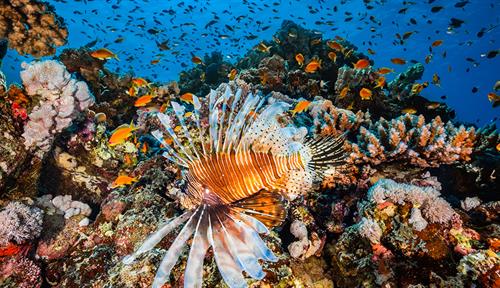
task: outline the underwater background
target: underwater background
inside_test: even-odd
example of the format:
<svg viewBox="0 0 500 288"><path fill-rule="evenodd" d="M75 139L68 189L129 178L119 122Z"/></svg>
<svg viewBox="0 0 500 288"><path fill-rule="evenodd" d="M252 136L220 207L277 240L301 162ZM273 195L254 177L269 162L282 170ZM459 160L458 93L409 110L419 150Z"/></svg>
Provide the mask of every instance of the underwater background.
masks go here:
<svg viewBox="0 0 500 288"><path fill-rule="evenodd" d="M199 1L133 0L0 0L0 287L475 287L500 287L500 192L499 76L500 2L493 0L343 0Z"/></svg>

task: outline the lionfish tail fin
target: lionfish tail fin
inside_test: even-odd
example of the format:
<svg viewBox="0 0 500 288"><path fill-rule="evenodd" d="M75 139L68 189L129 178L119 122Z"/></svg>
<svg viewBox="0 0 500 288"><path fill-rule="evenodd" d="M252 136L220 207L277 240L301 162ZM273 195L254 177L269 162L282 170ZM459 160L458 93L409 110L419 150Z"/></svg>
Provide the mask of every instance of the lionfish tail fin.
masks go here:
<svg viewBox="0 0 500 288"><path fill-rule="evenodd" d="M304 144L308 149L308 153L306 161L307 168L321 175L326 171L334 167L343 165L347 156L343 146L345 141L345 133L337 137L332 136L320 137L316 139L307 138Z"/></svg>
<svg viewBox="0 0 500 288"><path fill-rule="evenodd" d="M188 240L193 237L184 275L184 287L202 287L203 269L203 262L208 249L212 247L216 262L221 275L229 287L247 287L247 283L243 274L243 270L251 277L255 279L262 279L265 275L260 264L259 259L267 261L277 261L276 257L261 238L259 233L268 233L267 227L255 217L242 213L248 209L234 208L224 204L212 206L206 204L202 204L192 211L187 212L161 226L158 231L149 236L137 251L123 259L123 263L127 265L132 263L139 255L150 250L160 242L165 236L184 223L185 224L165 254L160 264L152 286L154 288L160 288L168 281L172 269L177 262ZM277 200L267 199L271 201Z"/></svg>

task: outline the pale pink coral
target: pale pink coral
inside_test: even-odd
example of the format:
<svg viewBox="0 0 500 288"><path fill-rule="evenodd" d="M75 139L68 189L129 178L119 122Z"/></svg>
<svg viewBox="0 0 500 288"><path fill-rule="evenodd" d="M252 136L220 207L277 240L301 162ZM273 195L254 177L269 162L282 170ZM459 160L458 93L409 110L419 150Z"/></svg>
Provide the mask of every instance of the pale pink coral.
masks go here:
<svg viewBox="0 0 500 288"><path fill-rule="evenodd" d="M43 220L43 211L36 207L31 207L19 202L11 202L0 211L0 246L3 246L13 241L18 244L22 244L38 237L41 233Z"/></svg>
<svg viewBox="0 0 500 288"><path fill-rule="evenodd" d="M29 64L23 63L24 71L20 72L26 92L29 96L38 97L40 102L31 112L23 134L25 141L25 146L29 147L36 146L42 151L48 151L50 147L55 134L60 132L71 125L72 121L85 109L94 103L94 99L90 92L86 83L81 81L76 81L66 69L63 64L57 61L49 60L41 62L33 62Z"/></svg>

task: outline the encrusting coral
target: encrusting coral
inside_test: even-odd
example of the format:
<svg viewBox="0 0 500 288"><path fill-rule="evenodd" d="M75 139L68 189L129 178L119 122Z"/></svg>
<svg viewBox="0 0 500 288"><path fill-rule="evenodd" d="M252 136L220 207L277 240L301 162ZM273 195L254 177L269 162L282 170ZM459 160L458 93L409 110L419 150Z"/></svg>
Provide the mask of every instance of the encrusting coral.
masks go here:
<svg viewBox="0 0 500 288"><path fill-rule="evenodd" d="M51 145L55 134L68 127L77 116L88 107L94 103L93 97L89 91L86 83L72 78L70 73L65 69L64 65L57 61L49 60L41 62L33 62L30 64L23 63L24 70L21 73L21 78L27 95L34 97L39 97L39 103L31 112L28 116L29 119L25 127L23 135L26 147L36 146L43 151L48 151Z"/></svg>
<svg viewBox="0 0 500 288"><path fill-rule="evenodd" d="M9 47L15 49L21 54L30 54L36 57L40 57L54 54L57 46L65 45L68 34L67 30L62 20L53 13L51 6L43 2L35 0L4 0L0 2L0 38L6 38L9 43Z"/></svg>

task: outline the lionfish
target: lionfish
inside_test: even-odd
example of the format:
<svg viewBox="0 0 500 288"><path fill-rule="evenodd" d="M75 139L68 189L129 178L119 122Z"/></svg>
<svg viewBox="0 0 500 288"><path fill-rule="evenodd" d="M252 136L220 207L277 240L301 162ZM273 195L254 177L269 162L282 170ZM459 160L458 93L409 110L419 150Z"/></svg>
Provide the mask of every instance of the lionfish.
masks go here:
<svg viewBox="0 0 500 288"><path fill-rule="evenodd" d="M286 218L285 198L293 198L312 185L314 180L323 177L326 170L343 163L343 137L322 137L318 139L303 137L297 140L300 131L305 131L291 125L285 127L277 120L290 108L289 104L279 101L268 103L268 97L245 92L240 87L234 94L228 84L224 93L209 92L208 118L201 118L202 112L207 110L197 97L193 95L192 112L186 117L186 107L175 102L171 102L173 113L158 113L157 117L172 140L171 145L167 144L161 131L156 130L151 133L165 148L163 156L183 169L187 182L186 190L180 201L186 212L162 225L132 254L124 258L123 262L130 265L138 255L150 250L175 228L185 224L162 259L152 286L159 288L166 282L187 241L193 236L192 242L184 274L184 287L202 287L203 263L207 251L211 246L220 275L229 287L248 287L243 272L252 278L260 280L265 276L259 260L274 262L278 260L258 234L269 234L269 228L279 225ZM182 128L176 134L172 127Z"/></svg>

